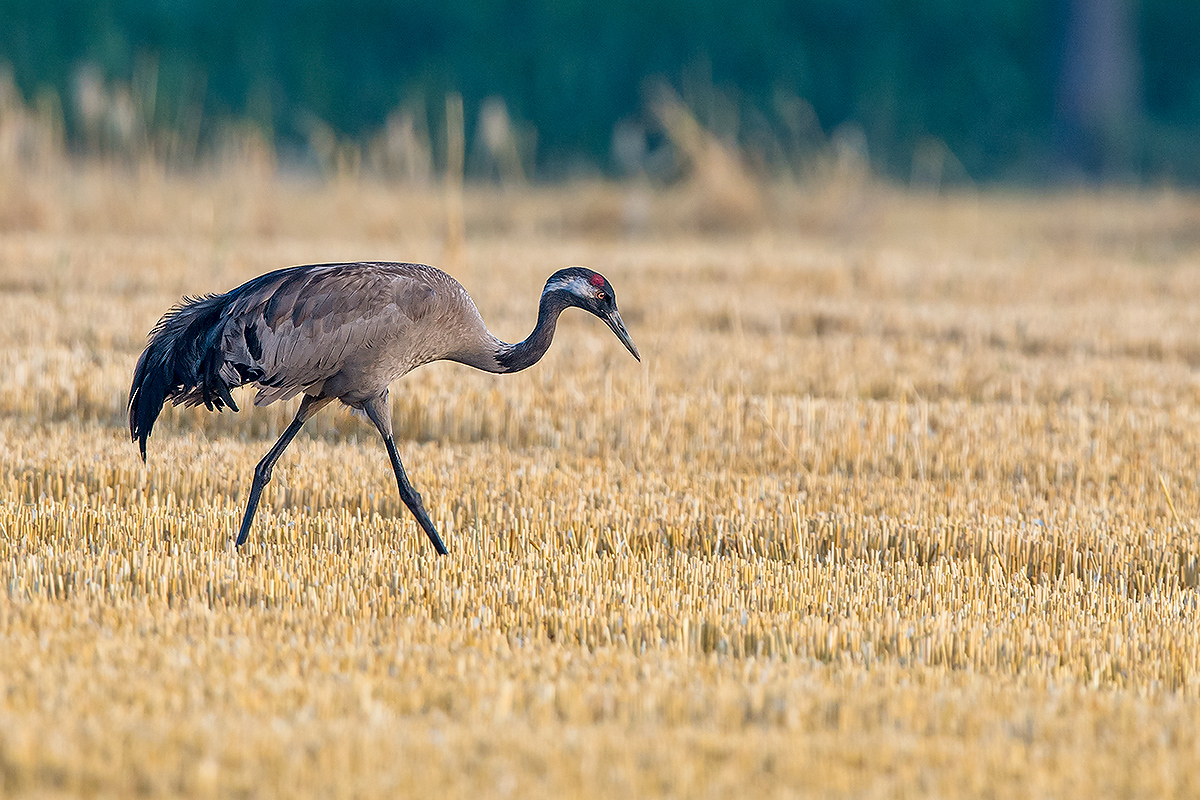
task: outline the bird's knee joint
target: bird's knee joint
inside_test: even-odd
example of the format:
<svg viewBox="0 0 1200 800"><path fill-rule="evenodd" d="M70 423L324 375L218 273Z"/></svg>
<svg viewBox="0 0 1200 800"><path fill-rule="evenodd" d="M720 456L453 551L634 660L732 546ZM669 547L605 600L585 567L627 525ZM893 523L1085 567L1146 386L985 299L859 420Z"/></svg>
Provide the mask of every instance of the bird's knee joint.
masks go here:
<svg viewBox="0 0 1200 800"><path fill-rule="evenodd" d="M406 503L415 509L424 509L422 495L410 486L405 492L402 492L402 499L404 499Z"/></svg>
<svg viewBox="0 0 1200 800"><path fill-rule="evenodd" d="M273 469L273 465L265 465L260 463L255 470L255 476L258 481L262 483L265 483L270 481Z"/></svg>

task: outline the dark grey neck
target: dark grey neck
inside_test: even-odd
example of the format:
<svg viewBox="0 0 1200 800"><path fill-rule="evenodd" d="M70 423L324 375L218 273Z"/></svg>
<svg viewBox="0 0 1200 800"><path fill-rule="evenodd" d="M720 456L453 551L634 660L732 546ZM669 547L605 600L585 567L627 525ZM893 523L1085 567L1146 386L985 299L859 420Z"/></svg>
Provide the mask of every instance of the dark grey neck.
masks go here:
<svg viewBox="0 0 1200 800"><path fill-rule="evenodd" d="M501 373L509 373L526 369L539 361L548 349L553 339L557 320L562 311L570 305L560 292L545 292L540 298L538 319L535 328L525 340L516 344L502 344L497 350L495 358Z"/></svg>

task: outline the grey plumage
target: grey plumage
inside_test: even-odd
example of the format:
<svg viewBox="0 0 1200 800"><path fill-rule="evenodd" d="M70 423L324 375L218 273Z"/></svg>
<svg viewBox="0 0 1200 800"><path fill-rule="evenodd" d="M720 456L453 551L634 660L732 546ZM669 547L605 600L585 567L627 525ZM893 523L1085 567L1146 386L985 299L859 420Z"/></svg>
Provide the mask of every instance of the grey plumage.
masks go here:
<svg viewBox="0 0 1200 800"><path fill-rule="evenodd" d="M453 360L490 372L513 372L535 364L550 345L559 313L574 305L602 318L637 359L641 360L621 319L611 285L597 273L579 266L560 270L549 278L540 300L537 324L528 338L517 344L504 343L489 332L465 288L445 272L427 265L381 262L295 266L262 275L224 294L185 299L158 321L136 366L129 401L130 434L146 459L146 442L165 402L189 406L203 403L209 409L237 408L231 389L250 383L257 387L256 406L305 394L294 421L257 467L237 544L245 542L260 496L276 461L307 419L334 399L366 413L384 438L402 497L439 552L446 552L416 492L408 482L393 442L387 397L390 383L418 366L437 360Z"/></svg>

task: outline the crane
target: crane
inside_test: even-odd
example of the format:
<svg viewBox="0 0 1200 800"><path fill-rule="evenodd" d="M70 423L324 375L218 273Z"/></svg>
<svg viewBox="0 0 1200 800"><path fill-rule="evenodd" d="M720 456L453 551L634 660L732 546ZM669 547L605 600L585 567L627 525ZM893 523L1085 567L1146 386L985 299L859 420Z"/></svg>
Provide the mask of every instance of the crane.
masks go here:
<svg viewBox="0 0 1200 800"><path fill-rule="evenodd" d="M167 399L176 405L238 410L231 390L250 383L258 387L254 404L261 406L303 394L296 416L257 465L236 543L240 547L247 538L263 491L277 461L308 419L334 400L364 412L383 438L402 499L441 556L448 552L406 474L393 438L388 386L420 365L447 359L493 373L512 373L533 366L550 347L559 315L571 306L583 309L602 319L637 360L641 358L619 313L613 288L600 273L575 265L551 274L541 294L536 325L528 337L516 344L505 343L489 332L469 294L457 280L436 267L414 263L358 262L293 266L261 275L226 293L184 298L157 322L135 367L128 405L130 432L145 463L147 440Z"/></svg>

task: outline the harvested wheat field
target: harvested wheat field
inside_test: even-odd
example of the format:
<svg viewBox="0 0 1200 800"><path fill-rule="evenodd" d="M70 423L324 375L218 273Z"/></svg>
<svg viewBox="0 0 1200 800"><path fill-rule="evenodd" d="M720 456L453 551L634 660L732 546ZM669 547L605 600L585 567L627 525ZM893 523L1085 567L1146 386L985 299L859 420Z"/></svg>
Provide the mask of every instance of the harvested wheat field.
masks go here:
<svg viewBox="0 0 1200 800"><path fill-rule="evenodd" d="M1200 200L1182 194L928 197L863 184L768 191L760 203L605 187L467 192L465 248L446 254L442 195L346 177L321 184L280 177L255 164L205 178L97 168L0 178L0 796L15 797L243 796L248 797L1193 797L1200 793L1200 379ZM529 372L495 377L451 363L423 367L391 388L399 452L452 553L440 559L399 500L385 451L369 422L333 406L311 421L277 467L244 552L231 547L254 465L290 420L295 403L225 413L166 410L142 466L124 423L129 379L149 328L180 295L224 290L285 264L361 258L415 259L445 266L466 285L495 333L516 341L532 327L541 284L554 269L581 262L609 276L644 362L638 365L598 319L568 311L549 355Z"/></svg>

